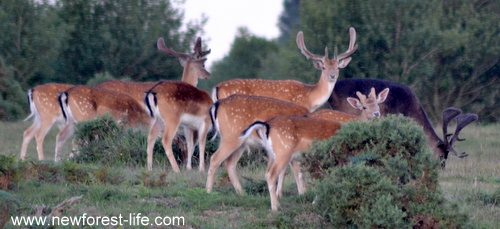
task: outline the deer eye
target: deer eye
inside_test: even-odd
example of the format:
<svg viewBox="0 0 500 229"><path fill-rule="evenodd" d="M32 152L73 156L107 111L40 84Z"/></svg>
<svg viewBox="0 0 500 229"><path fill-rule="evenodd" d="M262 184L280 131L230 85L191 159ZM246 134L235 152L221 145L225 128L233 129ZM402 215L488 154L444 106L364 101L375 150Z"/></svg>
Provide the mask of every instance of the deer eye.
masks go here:
<svg viewBox="0 0 500 229"><path fill-rule="evenodd" d="M362 109L365 110L368 108L364 106L363 105Z"/></svg>

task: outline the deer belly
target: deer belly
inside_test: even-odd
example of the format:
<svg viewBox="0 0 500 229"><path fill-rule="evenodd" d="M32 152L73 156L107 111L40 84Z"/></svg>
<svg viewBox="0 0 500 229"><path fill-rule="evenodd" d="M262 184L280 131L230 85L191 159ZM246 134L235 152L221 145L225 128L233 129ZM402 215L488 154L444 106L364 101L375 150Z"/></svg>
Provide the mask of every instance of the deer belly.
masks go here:
<svg viewBox="0 0 500 229"><path fill-rule="evenodd" d="M181 117L181 124L188 127L193 129L197 129L202 125L204 124L205 116L197 116L189 114L183 114Z"/></svg>

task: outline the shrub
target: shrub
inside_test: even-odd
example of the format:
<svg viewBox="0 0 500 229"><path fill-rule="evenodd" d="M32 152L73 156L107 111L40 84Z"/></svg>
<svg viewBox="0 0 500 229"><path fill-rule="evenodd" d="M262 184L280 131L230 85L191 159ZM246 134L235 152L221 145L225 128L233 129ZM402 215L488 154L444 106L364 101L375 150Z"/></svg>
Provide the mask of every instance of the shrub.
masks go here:
<svg viewBox="0 0 500 229"><path fill-rule="evenodd" d="M15 184L19 181L20 175L16 160L14 156L10 156L0 155L0 190L11 190Z"/></svg>
<svg viewBox="0 0 500 229"><path fill-rule="evenodd" d="M351 122L346 124L338 131L336 136L329 140L315 143L307 153L303 154L301 161L304 168L311 173L314 178L318 179L314 192L317 196L315 210L336 226L373 227L413 227L418 228L438 226L445 227L468 227L469 222L466 216L458 212L458 207L448 204L438 190L438 160L434 159L430 150L427 145L427 140L421 128L408 118L401 116L390 116L384 119L373 121L369 123Z"/></svg>
<svg viewBox="0 0 500 229"><path fill-rule="evenodd" d="M143 130L133 129L118 125L110 116L106 115L89 121L78 123L75 132L75 140L78 151L72 159L77 162L96 163L111 165L122 165L124 164L134 166L141 165L145 165L147 157L146 151L147 147L147 132ZM153 156L154 163L164 164L168 163L160 140L158 138L154 145ZM174 144L173 150L178 163L181 163L181 154L178 149Z"/></svg>
<svg viewBox="0 0 500 229"><path fill-rule="evenodd" d="M406 215L403 211L401 205L394 199L398 199L398 187L386 177L382 175L377 168L360 165L349 165L333 170L331 174L315 187L315 192L319 193L315 201L316 205L315 208L324 216L330 220L334 227L339 228L349 225L377 228L401 228L406 226L404 220Z"/></svg>

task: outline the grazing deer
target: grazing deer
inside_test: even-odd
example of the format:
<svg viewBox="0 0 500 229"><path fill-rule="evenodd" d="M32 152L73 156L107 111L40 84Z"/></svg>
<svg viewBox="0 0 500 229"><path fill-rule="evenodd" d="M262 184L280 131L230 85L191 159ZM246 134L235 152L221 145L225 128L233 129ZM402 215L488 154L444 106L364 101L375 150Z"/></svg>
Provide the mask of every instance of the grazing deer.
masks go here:
<svg viewBox="0 0 500 229"><path fill-rule="evenodd" d="M34 117L33 123L24 133L20 156L21 160L25 159L30 141L35 137L36 141L36 147L39 160L44 160L43 143L45 137L53 125L57 123L60 128L64 124L64 120L57 98L58 94L74 86L69 84L47 83L49 84L40 85L33 88L28 91L28 101L30 105L30 114L24 121Z"/></svg>
<svg viewBox="0 0 500 229"><path fill-rule="evenodd" d="M266 177L271 199L272 210L277 210L279 204L277 198L282 196L282 189L286 165L289 163L294 174L299 194L304 194L306 189L303 182L301 170L299 162L294 160L295 155L308 149L313 140L325 140L335 135L336 131L341 128L341 123L355 120L366 121L375 117L379 117L379 104L384 102L389 92L388 88L384 89L377 97L373 88L368 97L358 92L356 93L359 99L348 97L349 103L355 108L361 110L361 114L357 116L334 110L320 110L306 115L302 117L294 116L278 116L270 119L265 122L258 121L249 126L241 135L238 139L244 141L256 130L262 144L268 153L269 161ZM276 180L278 183L276 187Z"/></svg>
<svg viewBox="0 0 500 229"><path fill-rule="evenodd" d="M214 101L225 98L233 94L253 95L269 97L298 104L304 106L311 112L319 107L326 102L334 87L339 74L339 69L344 68L348 65L351 60L350 56L358 48L355 44L356 38L356 32L354 28L350 28L350 41L348 50L342 54L338 55L336 47L333 59L328 59L328 50L325 46L325 52L324 56L316 55L309 52L304 43L303 33L299 31L296 40L297 45L301 52L306 58L315 60L314 65L317 69L321 70L321 75L317 84L313 85L308 85L297 81L289 80L282 80L276 81L272 80L250 79L235 79L219 83L213 90L212 97Z"/></svg>
<svg viewBox="0 0 500 229"><path fill-rule="evenodd" d="M342 111L354 115L358 115L360 111L352 108L346 101L346 97L352 97L355 91L359 91L365 94L370 88L374 87L377 91L389 87L391 92L384 103L380 105L380 111L382 116L389 114L402 114L413 119L418 125L422 126L427 137L430 148L434 151L434 155L441 160L441 165L444 169L449 152L460 158L467 157L466 153L459 154L454 147L455 142L461 140L458 136L460 132L464 127L478 119L477 115L473 114L468 114L460 115L461 111L455 108L449 108L443 111L443 129L447 128L448 123L456 118L457 122L457 128L451 140L443 130L443 140L438 136L427 117L419 100L413 91L408 87L397 83L374 79L346 79L338 82L328 101L332 109Z"/></svg>
<svg viewBox="0 0 500 229"><path fill-rule="evenodd" d="M178 57L180 62L183 67L183 72L181 81L196 87L198 83L198 79L208 79L211 77L210 73L206 70L204 65L206 60L205 56L209 54L211 50L202 50L202 44L201 37L198 37L193 50L194 52L190 54L177 52L170 48L166 47L165 43L163 38L158 38L157 45L158 50L171 56ZM127 94L135 99L147 109L144 99L144 93L153 87L158 82L127 82L114 80L99 84L95 87L103 88ZM187 156L186 166L188 170L192 169L191 157L192 156L198 140L194 138L200 135L193 130L184 126L184 130L187 146L188 158ZM204 167L201 162L199 167L200 171L204 171Z"/></svg>
<svg viewBox="0 0 500 229"><path fill-rule="evenodd" d="M126 94L116 92L100 88L94 88L86 86L77 86L60 93L58 100L64 117L66 121L64 127L56 137L56 141L55 162L60 161L61 149L66 140L74 133L76 123L82 121L86 121L102 115L109 114L117 121L129 126L143 128L149 127L151 119L144 108L134 99Z"/></svg>
<svg viewBox="0 0 500 229"><path fill-rule="evenodd" d="M302 106L292 103L267 97L242 95L232 95L214 103L210 110L211 119L215 130L219 133L221 138L218 150L212 155L208 172L206 188L209 194L212 190L216 173L221 163L224 162L227 171L234 188L238 194L242 194L243 190L236 173L236 165L246 147L254 144L253 140L254 136L251 137L244 142L237 139L240 135L248 126L256 121L263 121L275 116L286 115L303 115L308 113L308 109Z"/></svg>
<svg viewBox="0 0 500 229"><path fill-rule="evenodd" d="M213 102L209 94L204 91L184 82L160 81L145 93L145 102L148 108L149 114L153 119L153 123L150 127L148 138L147 151L147 157L148 170L152 170L153 147L158 134L163 130L162 144L174 172L180 171L172 151L172 141L176 133L179 126L182 125L187 130L198 133L199 148L200 154L200 171L204 171L204 157L206 137L211 126L211 122L209 114L209 110ZM192 151L188 151L188 165L191 164Z"/></svg>

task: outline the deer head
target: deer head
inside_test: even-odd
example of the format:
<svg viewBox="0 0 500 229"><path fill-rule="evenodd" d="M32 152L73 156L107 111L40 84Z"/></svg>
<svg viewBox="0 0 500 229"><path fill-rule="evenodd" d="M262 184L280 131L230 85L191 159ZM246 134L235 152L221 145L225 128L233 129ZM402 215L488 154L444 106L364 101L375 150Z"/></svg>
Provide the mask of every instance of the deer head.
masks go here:
<svg viewBox="0 0 500 229"><path fill-rule="evenodd" d="M203 57L207 55L212 51L210 49L203 51L200 37L198 37L193 50L194 51L192 54L177 52L170 48L166 47L165 43L163 38L159 38L157 42L157 46L158 50L167 54L171 56L178 57L181 64L184 68L182 79L183 82L186 82L196 87L198 79L209 79L211 76L209 72L205 68L205 62L208 58Z"/></svg>
<svg viewBox="0 0 500 229"><path fill-rule="evenodd" d="M386 99L389 93L390 88L386 88L376 96L375 88L372 87L370 93L368 97L358 91L356 93L359 99L348 97L347 100L352 107L362 111L358 119L365 121L372 118L376 117L380 117L380 109L379 104L383 103Z"/></svg>
<svg viewBox="0 0 500 229"><path fill-rule="evenodd" d="M322 71L322 77L326 77L330 81L336 81L338 77L339 73L339 69L346 67L351 60L350 55L355 52L358 46L355 45L356 37L356 33L355 29L351 27L350 30L350 40L349 47L347 51L337 56L337 48L334 49L334 55L333 59L328 59L328 49L329 48L325 47L325 52L324 56L316 55L308 51L304 43L303 32L301 31L297 34L296 43L301 52L307 59L311 59L315 60L314 65L316 68Z"/></svg>

